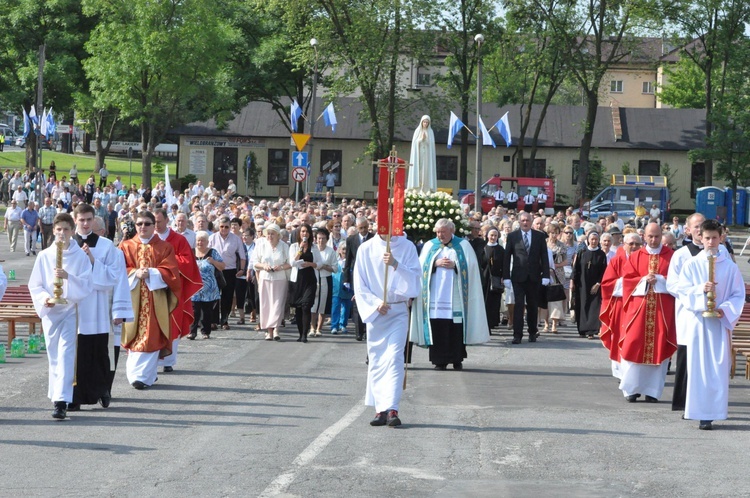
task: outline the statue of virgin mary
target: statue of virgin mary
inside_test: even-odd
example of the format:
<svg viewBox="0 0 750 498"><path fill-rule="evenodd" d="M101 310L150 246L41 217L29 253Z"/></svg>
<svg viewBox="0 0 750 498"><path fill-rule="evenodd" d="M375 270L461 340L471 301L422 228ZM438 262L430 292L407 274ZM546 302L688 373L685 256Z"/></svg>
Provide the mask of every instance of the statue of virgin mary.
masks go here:
<svg viewBox="0 0 750 498"><path fill-rule="evenodd" d="M431 127L431 119L427 114L421 117L420 123L414 132L410 156L410 166L407 183L407 189L417 189L424 192L435 192L437 189L435 140L433 131Z"/></svg>

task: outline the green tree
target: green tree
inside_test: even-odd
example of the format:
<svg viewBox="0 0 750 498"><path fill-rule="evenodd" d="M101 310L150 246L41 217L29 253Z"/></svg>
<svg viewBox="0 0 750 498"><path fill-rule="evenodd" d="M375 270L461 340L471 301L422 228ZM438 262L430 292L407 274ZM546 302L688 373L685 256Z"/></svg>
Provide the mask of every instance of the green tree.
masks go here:
<svg viewBox="0 0 750 498"><path fill-rule="evenodd" d="M88 133L94 135L96 145L95 160L95 171L97 174L104 164L114 138L118 123L120 123L120 113L118 109L111 107L105 109L97 108L93 97L87 92L77 92L75 95L75 107L78 119L86 122L82 127ZM105 140L107 143L106 147L104 144Z"/></svg>
<svg viewBox="0 0 750 498"><path fill-rule="evenodd" d="M105 109L112 107L119 110L123 118L140 127L142 150L143 182L151 185L151 163L155 148L170 128L178 124L214 116L232 107L232 96L227 59L227 50L235 32L211 2L204 0L186 0L182 2L153 2L142 0L114 4L105 0L84 0L84 13L98 17L100 21L86 46L91 56L83 62L89 81L96 108Z"/></svg>
<svg viewBox="0 0 750 498"><path fill-rule="evenodd" d="M666 66L665 71L667 78L667 83L659 87L659 99L665 104L675 108L693 108L700 109L706 107L706 97L705 74L701 69L693 60L688 57L683 57L672 67Z"/></svg>
<svg viewBox="0 0 750 498"><path fill-rule="evenodd" d="M71 119L72 94L81 87L85 78L79 61L85 57L84 44L93 23L82 16L80 0L15 0L4 3L0 14L0 106L21 115L21 105L27 111L35 105L39 115L43 107L53 107L56 115ZM36 137L30 134L26 150L27 166L33 166L36 162ZM40 50L44 46L42 102L38 102L38 82Z"/></svg>

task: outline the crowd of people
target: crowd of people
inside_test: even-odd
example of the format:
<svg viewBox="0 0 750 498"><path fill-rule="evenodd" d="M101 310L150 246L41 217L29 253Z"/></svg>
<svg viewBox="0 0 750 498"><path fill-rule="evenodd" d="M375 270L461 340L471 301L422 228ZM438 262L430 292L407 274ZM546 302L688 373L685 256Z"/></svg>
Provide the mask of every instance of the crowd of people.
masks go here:
<svg viewBox="0 0 750 498"><path fill-rule="evenodd" d="M377 210L364 201L342 199L335 203L331 191L322 199L259 201L238 194L232 181L224 191L198 181L171 198L162 182L152 189L123 186L119 178L89 176L81 186L74 167L68 179L39 171L35 176L6 171L2 196L9 206L5 219L12 251L20 229L24 229L26 253L35 256L37 240L41 246L30 282L37 310L42 318L50 360L50 393L56 419L89 403L108 406L120 346L127 350L127 379L135 389L147 389L156 381L158 368L170 373L176 366L180 339L212 338L212 332L245 324L264 334L265 341L282 342L281 327L295 325L297 343L325 335L354 334L357 341L367 340L368 383L367 402L377 408L372 425L399 426L398 406L404 363L409 361L407 342L429 348L429 358L436 370L463 370L468 345L486 343L493 332L505 326L513 331L512 345L536 342L542 333L557 334L566 323L574 324L582 338L603 340L626 400L658 401L670 359L676 351L677 386L673 405L705 428L727 412L702 410L726 402L726 391L707 386L705 378L687 373L709 361L726 387L725 360L709 357L713 350L686 332L692 327L674 327L692 313L702 312L697 286L714 291L722 318L711 326L731 329L744 302L744 285L728 285L739 277L723 227L711 225L696 214L684 223L625 223L616 216L585 221L571 209L550 216L513 209L500 203L485 215L465 208L471 232L457 238L453 222L443 218L436 223L434 241L412 241L395 236L387 253L384 238L373 233ZM703 277L697 256L711 250L727 280L697 282ZM72 320L76 304L94 294L97 305L86 320ZM54 279L63 278L67 304L53 303ZM54 268L55 239L64 241L63 269ZM682 268L691 268L692 288L682 277ZM712 245L700 246L702 233L710 233ZM72 371L77 371L77 386L72 386ZM36 199L45 206L36 212Z"/></svg>

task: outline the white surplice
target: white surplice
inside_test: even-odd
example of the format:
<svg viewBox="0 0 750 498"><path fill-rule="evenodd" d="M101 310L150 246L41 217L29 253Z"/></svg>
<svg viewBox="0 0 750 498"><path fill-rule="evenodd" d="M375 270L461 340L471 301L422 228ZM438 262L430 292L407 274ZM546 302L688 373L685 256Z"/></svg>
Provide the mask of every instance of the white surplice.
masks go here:
<svg viewBox="0 0 750 498"><path fill-rule="evenodd" d="M421 269L414 244L404 237L392 237L390 250L392 255L398 263L398 269L388 268L387 291L387 302L392 308L383 316L377 310L384 298L386 265L382 262L387 243L379 237L374 237L361 245L358 251L353 275L354 293L361 319L367 325L368 371L365 404L376 408L376 412L398 410L403 388L404 366L404 351L409 323L408 300L417 297L420 291L420 279Z"/></svg>
<svg viewBox="0 0 750 498"><path fill-rule="evenodd" d="M739 319L745 300L745 288L742 276L737 266L729 257L725 250L721 250L716 259L715 269L716 295L716 308L722 310L725 315L721 318L704 318L701 313L706 310L706 298L703 287L708 280L708 265L706 252L700 253L685 263L680 274L678 288L678 297L683 307L683 312L692 314L691 319L684 322L687 351L687 361L688 375L685 414L685 419L702 420L722 420L728 417L728 402L729 376L731 364L731 332Z"/></svg>
<svg viewBox="0 0 750 498"><path fill-rule="evenodd" d="M91 264L87 256L72 239L69 248L63 251L63 268L69 275L63 280L62 297L67 300L68 304L58 304L52 307L45 306L46 301L53 296L57 249L55 244L40 252L34 264L28 285L36 313L40 317L45 338L49 368L48 397L54 402L61 401L72 402L77 338L77 305L91 294Z"/></svg>

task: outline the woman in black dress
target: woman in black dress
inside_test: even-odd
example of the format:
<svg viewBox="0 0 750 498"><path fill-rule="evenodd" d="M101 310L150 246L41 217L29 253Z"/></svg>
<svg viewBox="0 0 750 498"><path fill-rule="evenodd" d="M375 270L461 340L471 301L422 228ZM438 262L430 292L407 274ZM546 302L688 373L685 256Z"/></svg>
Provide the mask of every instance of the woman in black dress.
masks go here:
<svg viewBox="0 0 750 498"><path fill-rule="evenodd" d="M607 266L607 259L605 254L599 246L599 234L594 230L587 235L586 246L583 250L578 252L575 258L571 282L574 286L578 307L576 311L576 320L580 337L593 339L598 335L600 327L599 315L601 304L601 295L600 288L602 279Z"/></svg>
<svg viewBox="0 0 750 498"><path fill-rule="evenodd" d="M500 234L498 229L493 226L488 229L486 233L487 244L484 249L488 263L487 270L489 275L487 279L489 283L485 297L487 320L491 335L492 329L500 325L500 309L503 295L502 282L502 278L504 254L504 249L499 243Z"/></svg>
<svg viewBox="0 0 750 498"><path fill-rule="evenodd" d="M299 335L297 342L308 342L308 334L311 324L311 309L314 303L317 286L317 279L315 274L312 250L312 230L310 225L304 224L299 227L296 240L289 248L289 260L292 266L291 280L292 285L290 305L295 307L295 317Z"/></svg>

